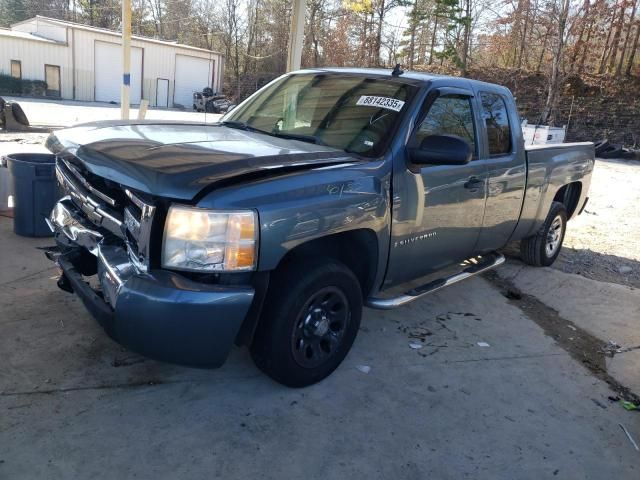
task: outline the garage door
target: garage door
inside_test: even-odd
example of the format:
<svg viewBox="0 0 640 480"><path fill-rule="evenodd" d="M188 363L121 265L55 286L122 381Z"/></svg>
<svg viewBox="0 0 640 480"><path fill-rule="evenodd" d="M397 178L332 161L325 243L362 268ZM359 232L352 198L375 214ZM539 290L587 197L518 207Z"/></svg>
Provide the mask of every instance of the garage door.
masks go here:
<svg viewBox="0 0 640 480"><path fill-rule="evenodd" d="M122 52L121 45L113 43L101 42L95 42L95 100L105 102L120 102L120 90L122 82ZM142 75L142 48L132 48L131 53L131 72L130 103L135 104L139 104L141 99Z"/></svg>
<svg viewBox="0 0 640 480"><path fill-rule="evenodd" d="M200 58L182 55L176 55L175 81L174 104L179 104L190 109L193 103L193 92L200 91L205 87L211 86L212 73L209 60Z"/></svg>

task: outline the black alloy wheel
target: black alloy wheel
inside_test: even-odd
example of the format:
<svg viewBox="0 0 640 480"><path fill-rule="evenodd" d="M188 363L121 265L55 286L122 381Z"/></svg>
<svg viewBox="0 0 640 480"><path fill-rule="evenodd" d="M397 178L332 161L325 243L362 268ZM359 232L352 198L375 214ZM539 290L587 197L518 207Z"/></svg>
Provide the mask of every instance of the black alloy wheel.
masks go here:
<svg viewBox="0 0 640 480"><path fill-rule="evenodd" d="M329 286L320 290L311 297L305 304L299 314L295 329L292 333L292 350L294 358L299 365L306 368L315 368L325 362L339 351L350 316L350 311L347 298L339 288Z"/></svg>
<svg viewBox="0 0 640 480"><path fill-rule="evenodd" d="M279 268L272 274L265 304L250 348L255 364L274 380L291 387L304 387L318 382L333 372L348 354L358 331L363 308L362 292L359 281L351 270L339 261L329 258L303 258L292 260Z"/></svg>

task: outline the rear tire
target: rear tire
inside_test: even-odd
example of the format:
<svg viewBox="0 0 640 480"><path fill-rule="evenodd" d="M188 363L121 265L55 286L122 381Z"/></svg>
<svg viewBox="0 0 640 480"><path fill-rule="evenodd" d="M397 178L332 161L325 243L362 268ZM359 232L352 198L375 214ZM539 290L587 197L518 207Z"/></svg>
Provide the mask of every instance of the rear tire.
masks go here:
<svg viewBox="0 0 640 480"><path fill-rule="evenodd" d="M524 262L530 265L537 266L549 266L553 264L560 252L564 238L567 224L567 212L564 204L557 202L553 202L548 215L543 225L535 235L521 240L520 245L521 256Z"/></svg>
<svg viewBox="0 0 640 480"><path fill-rule="evenodd" d="M273 275L268 296L251 348L252 357L258 368L278 382L290 387L304 387L320 381L332 373L345 358L355 339L361 319L363 302L360 285L353 272L340 262L329 259L305 260L284 266Z"/></svg>

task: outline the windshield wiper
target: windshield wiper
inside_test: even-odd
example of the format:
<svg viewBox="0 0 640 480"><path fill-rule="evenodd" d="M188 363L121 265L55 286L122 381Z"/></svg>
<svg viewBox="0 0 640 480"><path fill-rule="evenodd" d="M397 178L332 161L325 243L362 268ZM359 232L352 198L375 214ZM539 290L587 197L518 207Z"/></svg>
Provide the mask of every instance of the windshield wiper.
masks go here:
<svg viewBox="0 0 640 480"><path fill-rule="evenodd" d="M278 137L297 140L303 141L319 145L326 145L319 137L312 135L301 134L290 132L283 131L273 132L273 135Z"/></svg>
<svg viewBox="0 0 640 480"><path fill-rule="evenodd" d="M219 123L227 127L239 129L263 134L272 135L271 133L263 130L258 129L244 122L232 120L226 120Z"/></svg>

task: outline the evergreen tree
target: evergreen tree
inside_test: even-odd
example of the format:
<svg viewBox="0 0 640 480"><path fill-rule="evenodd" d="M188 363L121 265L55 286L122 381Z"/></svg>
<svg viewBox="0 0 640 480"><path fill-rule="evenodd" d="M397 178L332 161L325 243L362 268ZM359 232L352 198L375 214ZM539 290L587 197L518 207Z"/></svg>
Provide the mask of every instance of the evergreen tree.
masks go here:
<svg viewBox="0 0 640 480"><path fill-rule="evenodd" d="M0 0L0 27L8 28L12 24L23 20L29 18L28 12L26 12L24 0Z"/></svg>

